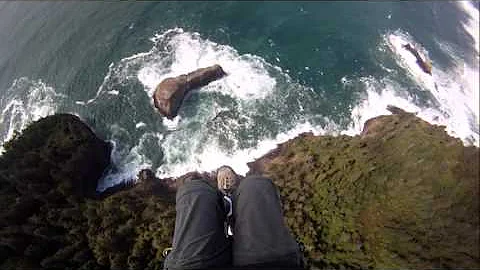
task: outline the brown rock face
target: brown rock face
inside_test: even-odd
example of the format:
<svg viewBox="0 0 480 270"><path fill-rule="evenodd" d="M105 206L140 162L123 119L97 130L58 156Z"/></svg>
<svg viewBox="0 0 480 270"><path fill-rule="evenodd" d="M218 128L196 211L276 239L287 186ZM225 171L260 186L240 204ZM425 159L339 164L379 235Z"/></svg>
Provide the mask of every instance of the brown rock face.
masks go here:
<svg viewBox="0 0 480 270"><path fill-rule="evenodd" d="M362 138L378 136L379 133L384 133L387 128L385 121L391 122L392 116L382 115L370 119L366 121L363 127L361 134ZM398 116L398 119L401 119L403 117L409 117L414 115L414 113L408 112L398 107L392 105L388 105L386 109L394 115Z"/></svg>
<svg viewBox="0 0 480 270"><path fill-rule="evenodd" d="M155 106L159 111L163 115L169 119L172 119L177 116L178 111L187 93L194 89L204 86L211 82L219 79L226 75L221 66L218 65L208 67L199 69L193 72L164 80L157 86L153 96Z"/></svg>
<svg viewBox="0 0 480 270"><path fill-rule="evenodd" d="M420 68L426 73L430 75L432 75L432 66L429 60L425 58L426 59L423 59L416 49L409 44L403 45L403 47L410 52L415 56L417 61L416 61Z"/></svg>

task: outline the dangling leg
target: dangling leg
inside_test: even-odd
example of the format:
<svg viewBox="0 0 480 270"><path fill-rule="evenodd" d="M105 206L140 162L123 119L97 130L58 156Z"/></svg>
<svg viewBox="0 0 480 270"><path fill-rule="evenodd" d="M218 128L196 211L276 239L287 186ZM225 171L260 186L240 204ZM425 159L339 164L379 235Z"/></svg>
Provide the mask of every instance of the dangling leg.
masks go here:
<svg viewBox="0 0 480 270"><path fill-rule="evenodd" d="M223 267L231 265L231 243L226 237L224 230L225 211L221 194L213 187L204 180L191 180L179 188L176 197L176 218L172 249L165 261L165 269L191 269Z"/></svg>

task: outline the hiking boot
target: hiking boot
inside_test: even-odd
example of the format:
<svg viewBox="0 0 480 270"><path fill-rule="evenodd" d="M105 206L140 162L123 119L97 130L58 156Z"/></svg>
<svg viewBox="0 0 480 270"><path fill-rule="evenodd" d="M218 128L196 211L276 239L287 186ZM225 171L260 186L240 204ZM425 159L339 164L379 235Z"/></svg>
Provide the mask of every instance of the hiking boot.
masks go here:
<svg viewBox="0 0 480 270"><path fill-rule="evenodd" d="M217 185L219 190L223 193L227 195L230 195L234 188L236 184L238 177L237 175L231 167L227 166L223 166L218 169L217 174Z"/></svg>
<svg viewBox="0 0 480 270"><path fill-rule="evenodd" d="M163 258L166 258L171 251L172 251L172 247L167 247L169 248L165 248L162 253Z"/></svg>

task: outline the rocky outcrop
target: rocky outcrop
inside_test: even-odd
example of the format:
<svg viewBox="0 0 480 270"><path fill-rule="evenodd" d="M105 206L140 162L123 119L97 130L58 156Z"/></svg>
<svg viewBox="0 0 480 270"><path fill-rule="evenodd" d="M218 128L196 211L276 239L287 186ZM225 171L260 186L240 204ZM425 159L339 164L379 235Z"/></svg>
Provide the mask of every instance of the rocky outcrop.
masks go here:
<svg viewBox="0 0 480 270"><path fill-rule="evenodd" d="M416 62L421 69L426 73L430 75L432 75L432 65L428 59L424 59L414 47L409 44L406 44L401 46L410 52L415 56L416 60Z"/></svg>
<svg viewBox="0 0 480 270"><path fill-rule="evenodd" d="M372 118L367 120L364 125L361 134L362 138L379 136L380 134L385 133L385 129L392 117L385 115L384 116L380 116ZM400 117L410 117L414 115L413 113L407 112L404 110L395 106L388 105L386 109L394 115L398 115ZM396 127L391 127L394 128Z"/></svg>
<svg viewBox="0 0 480 270"><path fill-rule="evenodd" d="M153 96L154 104L160 113L169 119L172 119L177 116L178 111L186 95L192 90L206 85L213 81L217 80L226 75L221 66L216 65L205 68L202 68L190 73L172 78L168 78L162 81L156 88Z"/></svg>
<svg viewBox="0 0 480 270"><path fill-rule="evenodd" d="M96 197L97 182L110 162L111 146L96 136L89 127L76 116L67 114L59 114L44 118L28 126L22 133L17 135L10 141L4 144L5 152L0 158L0 248L2 255L0 259L0 269L63 269L67 268L78 269L83 265L88 269L93 269L97 263L89 247L86 235L88 227L87 220L83 215L87 200Z"/></svg>
<svg viewBox="0 0 480 270"><path fill-rule="evenodd" d="M42 119L30 126L14 139L5 144L5 153L0 160L4 164L9 164L4 175L8 180L13 182L20 192L28 194L47 193L58 185L66 196L94 197L96 193L97 182L110 162L111 145L98 138L89 127L76 116L68 114L56 114Z"/></svg>

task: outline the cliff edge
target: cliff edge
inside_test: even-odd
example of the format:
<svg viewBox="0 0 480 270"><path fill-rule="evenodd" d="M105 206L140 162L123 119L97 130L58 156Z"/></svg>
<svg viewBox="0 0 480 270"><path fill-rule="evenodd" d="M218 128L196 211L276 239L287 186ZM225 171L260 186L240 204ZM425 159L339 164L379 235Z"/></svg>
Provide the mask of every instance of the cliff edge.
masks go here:
<svg viewBox="0 0 480 270"><path fill-rule="evenodd" d="M264 156L249 164L251 174L260 173L271 177L279 187L287 224L302 245L311 268L479 268L479 148L465 147L460 140L449 136L442 126L431 125L412 114L393 108L393 115L377 117L368 121L361 135L355 136L316 136L306 133L284 143ZM109 164L110 145L97 138L91 130L75 116L62 114L47 117L32 124L5 145L5 152L0 158L0 269L66 269L161 269L163 261L161 251L171 245L175 215L174 196L177 183L170 179L158 179L148 170L140 171L137 182L113 188L100 195L95 193L96 183ZM204 177L213 177L205 172Z"/></svg>

